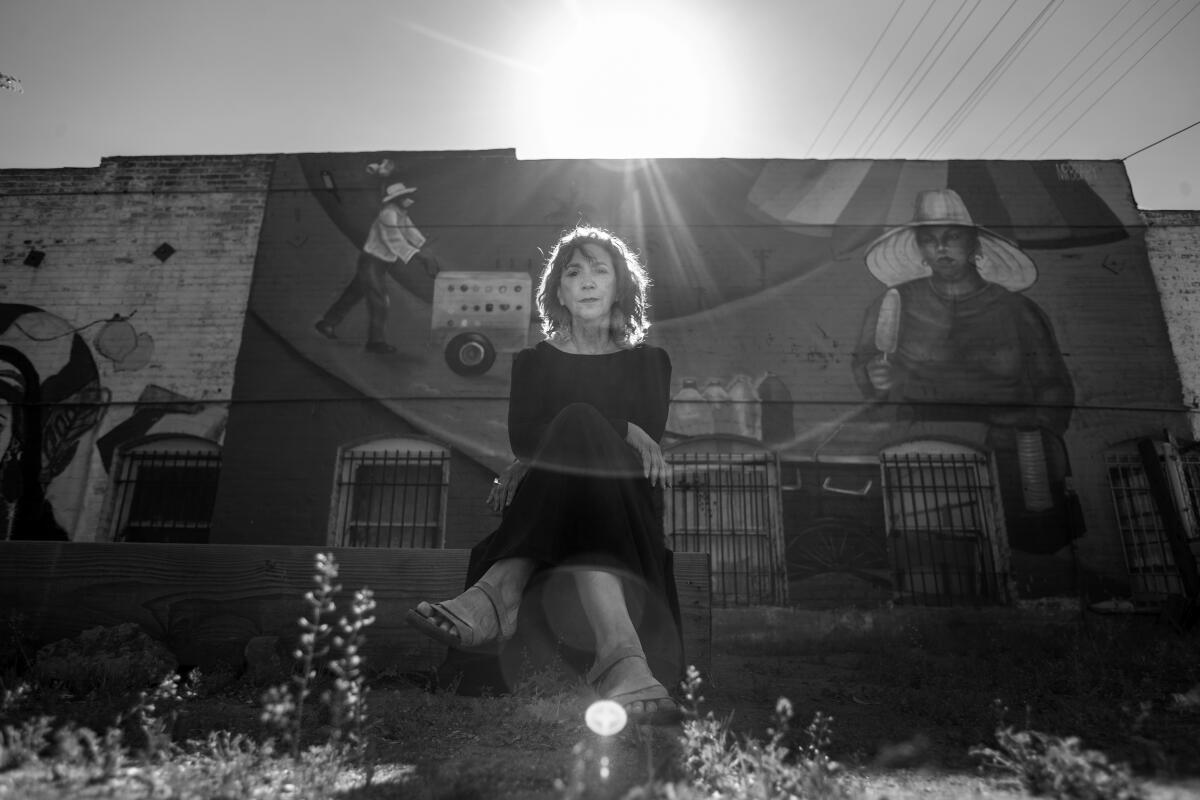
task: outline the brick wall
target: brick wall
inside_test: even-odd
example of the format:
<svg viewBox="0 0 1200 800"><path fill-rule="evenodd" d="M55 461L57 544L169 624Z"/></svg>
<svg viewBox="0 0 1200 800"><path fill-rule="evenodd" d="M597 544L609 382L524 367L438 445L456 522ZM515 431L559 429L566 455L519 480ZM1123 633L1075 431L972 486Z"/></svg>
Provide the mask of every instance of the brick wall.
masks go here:
<svg viewBox="0 0 1200 800"><path fill-rule="evenodd" d="M96 169L0 170L0 294L5 302L37 307L76 331L92 351L101 385L112 403L98 424L81 436L80 445L93 445L151 401L188 401L188 405L161 407L145 433L182 432L220 438L231 386L273 156L107 157ZM49 493L59 522L76 541L107 538L101 529L108 471L94 446L80 446L70 466L51 481ZM26 265L31 253L43 255L38 266ZM125 317L128 324L106 325L115 316Z"/></svg>
<svg viewBox="0 0 1200 800"><path fill-rule="evenodd" d="M1160 295L1173 352L1179 368L1183 391L1182 403L1191 410L1190 419L1193 438L1200 439L1200 211L1148 211L1142 213L1147 225L1146 245L1150 263Z"/></svg>

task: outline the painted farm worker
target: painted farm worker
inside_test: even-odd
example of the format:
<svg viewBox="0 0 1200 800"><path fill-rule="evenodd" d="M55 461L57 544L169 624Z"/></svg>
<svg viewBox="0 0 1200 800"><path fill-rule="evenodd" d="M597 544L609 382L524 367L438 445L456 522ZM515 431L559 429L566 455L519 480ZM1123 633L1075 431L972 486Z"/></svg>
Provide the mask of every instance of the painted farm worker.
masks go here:
<svg viewBox="0 0 1200 800"><path fill-rule="evenodd" d="M666 351L646 344L648 277L636 254L615 234L583 225L564 234L553 247L544 266L536 298L545 340L514 357L508 418L510 445L517 459L498 476L487 502L503 515L499 528L473 548L464 593L442 603L422 602L407 615L411 625L453 648L442 673L470 662L469 650L500 649L490 665L504 674L490 686L509 681L519 643L535 650L548 642L583 672L599 695L623 704L631 719L660 723L677 717L679 709L665 686L677 686L682 673L680 614L672 563L662 525L662 487L669 485L669 468L659 447L668 414L671 364Z"/></svg>
<svg viewBox="0 0 1200 800"><path fill-rule="evenodd" d="M395 352L395 347L386 341L386 328L390 300L385 279L389 275L398 280L397 270L410 262L427 240L416 227L407 210L415 203L410 195L417 189L395 181L382 187L381 207L370 228L356 264L356 274L340 295L315 325L316 330L327 338L337 339L336 328L355 305L365 299L368 319L366 351L383 354Z"/></svg>
<svg viewBox="0 0 1200 800"><path fill-rule="evenodd" d="M1061 438L1069 424L1075 391L1049 319L1035 302L1021 293L1037 280L1036 264L1014 241L974 223L961 197L950 188L919 192L913 220L882 235L869 246L865 259L870 273L891 288L868 308L853 359L855 379L866 397L886 402L901 421L975 421L987 425L987 445L997 456L1010 546L1031 553L1055 552L1070 538L1060 516L1048 508L1031 507L1022 493L1018 448L1021 435L1049 433L1041 455L1048 460L1049 482L1061 497L1067 466Z"/></svg>

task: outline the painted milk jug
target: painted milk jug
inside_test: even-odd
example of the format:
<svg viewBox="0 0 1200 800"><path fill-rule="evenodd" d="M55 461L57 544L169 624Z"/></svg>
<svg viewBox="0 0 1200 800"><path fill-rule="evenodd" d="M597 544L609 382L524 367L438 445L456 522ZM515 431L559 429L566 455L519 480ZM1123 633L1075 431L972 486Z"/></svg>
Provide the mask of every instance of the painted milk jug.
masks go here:
<svg viewBox="0 0 1200 800"><path fill-rule="evenodd" d="M712 418L712 432L722 434L734 433L733 406L730 396L719 379L714 378L709 380L702 392L704 398L708 404L708 410Z"/></svg>
<svg viewBox="0 0 1200 800"><path fill-rule="evenodd" d="M672 398L668 415L667 430L672 433L684 436L706 435L712 432L712 417L703 394L699 391L695 378L683 378L682 387Z"/></svg>
<svg viewBox="0 0 1200 800"><path fill-rule="evenodd" d="M733 432L741 436L756 439L762 439L762 423L760 399L752 379L746 374L736 374L726 388L732 404Z"/></svg>

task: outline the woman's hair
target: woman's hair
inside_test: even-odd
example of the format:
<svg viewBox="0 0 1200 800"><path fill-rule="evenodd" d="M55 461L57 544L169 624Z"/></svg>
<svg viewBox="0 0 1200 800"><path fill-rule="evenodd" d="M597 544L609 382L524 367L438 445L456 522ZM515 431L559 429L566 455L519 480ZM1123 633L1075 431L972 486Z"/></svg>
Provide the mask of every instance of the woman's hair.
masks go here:
<svg viewBox="0 0 1200 800"><path fill-rule="evenodd" d="M619 237L601 228L590 226L578 226L562 235L551 249L542 272L536 296L537 309L542 321L542 332L548 338L570 338L571 315L557 297L563 271L577 250L587 244L595 244L605 249L611 257L615 271L615 300L610 322L613 339L618 343L632 346L640 343L644 339L650 324L647 314L647 289L650 282L645 269L632 249Z"/></svg>

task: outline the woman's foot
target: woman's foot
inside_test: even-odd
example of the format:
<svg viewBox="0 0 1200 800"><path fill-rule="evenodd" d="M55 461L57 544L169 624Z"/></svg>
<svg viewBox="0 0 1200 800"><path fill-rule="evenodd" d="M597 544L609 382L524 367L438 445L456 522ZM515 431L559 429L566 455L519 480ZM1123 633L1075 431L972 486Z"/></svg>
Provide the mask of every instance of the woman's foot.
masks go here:
<svg viewBox="0 0 1200 800"><path fill-rule="evenodd" d="M448 646L460 649L476 649L511 639L515 631L520 603L505 603L499 591L489 583L481 580L453 599L438 603L422 602L406 613L406 622L421 632Z"/></svg>
<svg viewBox="0 0 1200 800"><path fill-rule="evenodd" d="M598 657L587 677L588 681L602 698L614 701L623 706L630 720L636 723L672 724L681 718L681 711L666 689L653 675L641 647L620 647Z"/></svg>

